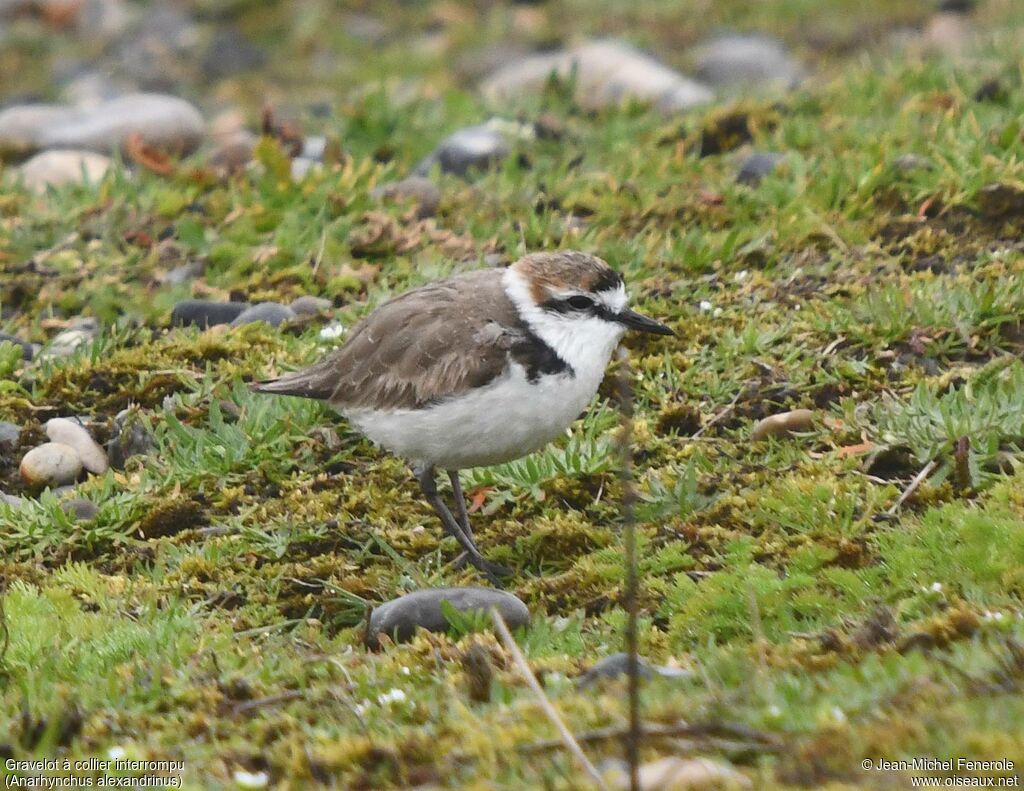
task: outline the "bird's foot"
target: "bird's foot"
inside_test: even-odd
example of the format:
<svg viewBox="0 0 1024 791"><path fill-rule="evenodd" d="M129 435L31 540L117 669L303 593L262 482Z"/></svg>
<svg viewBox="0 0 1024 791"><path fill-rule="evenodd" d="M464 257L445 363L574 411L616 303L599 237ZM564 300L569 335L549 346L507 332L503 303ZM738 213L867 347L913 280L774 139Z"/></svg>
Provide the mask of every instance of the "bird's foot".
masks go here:
<svg viewBox="0 0 1024 791"><path fill-rule="evenodd" d="M486 560L481 556L474 557L469 552L463 552L453 560L453 567L457 570L461 570L470 564L477 568L495 585L502 586L502 580L514 576L514 570L501 564Z"/></svg>

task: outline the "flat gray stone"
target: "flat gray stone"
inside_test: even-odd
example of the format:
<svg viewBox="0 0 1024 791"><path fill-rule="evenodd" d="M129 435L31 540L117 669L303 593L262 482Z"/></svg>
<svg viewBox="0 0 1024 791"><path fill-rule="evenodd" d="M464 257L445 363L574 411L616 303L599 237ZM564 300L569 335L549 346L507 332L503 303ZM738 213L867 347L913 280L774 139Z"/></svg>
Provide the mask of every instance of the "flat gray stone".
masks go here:
<svg viewBox="0 0 1024 791"><path fill-rule="evenodd" d="M797 86L804 78L806 73L804 67L788 53L781 41L761 34L725 34L717 37L698 47L695 52L695 73L699 79L715 87L775 87L787 89Z"/></svg>
<svg viewBox="0 0 1024 791"><path fill-rule="evenodd" d="M534 55L516 61L497 70L481 84L481 92L489 101L506 102L541 92L552 73L564 80L574 75L577 101L591 110L618 104L630 99L650 102L664 113L675 113L710 102L715 96L710 88L661 63L624 42L612 39L590 41L568 50Z"/></svg>
<svg viewBox="0 0 1024 791"><path fill-rule="evenodd" d="M450 626L442 610L441 603L447 601L458 612L487 612L489 607L495 606L511 630L527 625L530 618L529 612L524 603L512 594L494 589L475 587L451 587L445 588L424 589L406 595L375 608L370 615L366 638L366 644L372 648L378 647L380 635L386 635L400 641L410 641L418 628L440 633L448 631Z"/></svg>
<svg viewBox="0 0 1024 791"><path fill-rule="evenodd" d="M0 153L26 154L41 150L58 149L82 150L108 154L122 150L127 139L136 134L145 145L179 154L188 154L197 148L204 134L204 122L198 110L189 102L173 96L150 93L138 93L125 95L89 108L75 108L57 105L20 105L0 112Z"/></svg>
<svg viewBox="0 0 1024 791"><path fill-rule="evenodd" d="M171 315L171 325L176 326L198 326L203 328L223 324L229 324L250 307L250 303L240 302L219 302L191 299L180 302L173 307Z"/></svg>
<svg viewBox="0 0 1024 791"><path fill-rule="evenodd" d="M236 327L251 323L264 322L276 327L287 321L296 319L296 313L290 308L275 302L261 302L246 309L230 322L231 327Z"/></svg>

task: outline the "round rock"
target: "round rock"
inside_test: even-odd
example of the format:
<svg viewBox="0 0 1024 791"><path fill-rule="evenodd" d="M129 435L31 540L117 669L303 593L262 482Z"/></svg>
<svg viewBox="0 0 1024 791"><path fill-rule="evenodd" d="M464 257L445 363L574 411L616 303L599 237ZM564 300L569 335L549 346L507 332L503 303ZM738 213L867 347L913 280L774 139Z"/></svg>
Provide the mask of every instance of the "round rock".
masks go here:
<svg viewBox="0 0 1024 791"><path fill-rule="evenodd" d="M38 193L44 193L48 187L56 187L72 183L94 184L100 181L112 167L112 160L104 155L88 151L58 149L43 152L34 156L19 167L17 172L26 187Z"/></svg>
<svg viewBox="0 0 1024 791"><path fill-rule="evenodd" d="M89 500L84 498L72 498L62 503L61 506L65 513L72 517L77 521L88 521L93 519L99 514L99 508L96 504Z"/></svg>
<svg viewBox="0 0 1024 791"><path fill-rule="evenodd" d="M777 165L785 159L785 154L770 152L754 152L747 157L741 165L736 178L737 183L755 186L766 176L773 172Z"/></svg>
<svg viewBox="0 0 1024 791"><path fill-rule="evenodd" d="M494 589L474 587L458 588L438 588L416 591L382 605L373 610L370 616L365 642L372 648L378 647L380 635L386 635L403 642L412 638L419 627L432 632L445 632L450 628L442 608L442 602L447 602L458 612L486 612L493 605L512 629L527 625L529 621L529 612L523 602L512 594Z"/></svg>
<svg viewBox="0 0 1024 791"><path fill-rule="evenodd" d="M297 298L290 303L289 307L296 315L309 316L315 316L332 308L333 304L330 300L310 295L306 295Z"/></svg>
<svg viewBox="0 0 1024 791"><path fill-rule="evenodd" d="M428 179L420 176L410 176L397 182L381 185L372 190L371 197L377 200L386 200L409 201L417 207L417 217L421 219L436 215L441 202L442 196L438 187Z"/></svg>
<svg viewBox="0 0 1024 791"><path fill-rule="evenodd" d="M191 299L180 302L173 307L171 315L171 323L175 326L198 326L203 328L222 324L229 324L251 306L247 302L219 302Z"/></svg>
<svg viewBox="0 0 1024 791"><path fill-rule="evenodd" d="M10 422L0 421L0 449L5 449L9 450L15 448L19 443L22 430L18 425Z"/></svg>
<svg viewBox="0 0 1024 791"><path fill-rule="evenodd" d="M790 55L779 40L761 34L731 34L718 37L699 47L695 55L695 72L698 78L715 87L740 86L775 86L785 88L795 87L806 76L803 66Z"/></svg>
<svg viewBox="0 0 1024 791"><path fill-rule="evenodd" d="M83 426L71 420L64 418L53 418L47 422L45 428L48 438L55 443L62 443L75 449L83 467L88 471L95 474L102 474L107 471L109 465L106 453Z"/></svg>
<svg viewBox="0 0 1024 791"><path fill-rule="evenodd" d="M25 360L31 360L35 354L31 343L26 342L15 336L4 333L0 333L0 342L9 342L21 347L22 353L22 358Z"/></svg>
<svg viewBox="0 0 1024 791"><path fill-rule="evenodd" d="M82 462L74 448L66 444L55 442L48 442L29 451L21 461L20 474L24 482L32 487L57 486L72 483L78 478L82 471Z"/></svg>
<svg viewBox="0 0 1024 791"><path fill-rule="evenodd" d="M232 327L236 327L251 323L264 322L276 327L287 321L296 319L296 313L290 308L275 302L263 302L249 307L233 319L230 323Z"/></svg>
<svg viewBox="0 0 1024 791"><path fill-rule="evenodd" d="M457 131L445 140L429 155L419 163L415 169L415 175L424 176L429 173L435 164L439 164L442 172L465 176L472 170L485 170L505 158L510 152L510 147L504 135L489 122Z"/></svg>
<svg viewBox="0 0 1024 791"><path fill-rule="evenodd" d="M756 442L772 437L784 437L796 432L806 432L812 430L814 426L815 414L809 409L798 409L791 411L772 415L763 419L756 424L751 434L751 439Z"/></svg>

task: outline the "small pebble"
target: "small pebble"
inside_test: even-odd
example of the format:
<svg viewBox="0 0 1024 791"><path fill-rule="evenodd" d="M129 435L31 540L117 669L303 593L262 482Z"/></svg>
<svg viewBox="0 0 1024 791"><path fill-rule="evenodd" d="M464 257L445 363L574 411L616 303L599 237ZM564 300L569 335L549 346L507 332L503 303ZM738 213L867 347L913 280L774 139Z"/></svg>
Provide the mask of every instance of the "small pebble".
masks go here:
<svg viewBox="0 0 1024 791"><path fill-rule="evenodd" d="M440 171L466 177L472 170L485 170L507 157L511 150L506 137L495 123L489 122L459 130L441 142L437 148L417 165L414 172L418 176L427 176L436 164L440 165Z"/></svg>
<svg viewBox="0 0 1024 791"><path fill-rule="evenodd" d="M785 159L785 154L770 152L755 152L748 156L741 165L736 178L737 183L755 186L766 176L773 172L777 165Z"/></svg>
<svg viewBox="0 0 1024 791"><path fill-rule="evenodd" d="M77 521L88 521L94 519L99 513L99 508L96 504L89 500L84 498L73 498L62 503L61 506L65 513L72 517Z"/></svg>
<svg viewBox="0 0 1024 791"><path fill-rule="evenodd" d="M930 170L934 167L931 161L925 157L912 153L908 153L900 156L893 160L893 167L903 173L909 173L915 171L926 170Z"/></svg>
<svg viewBox="0 0 1024 791"><path fill-rule="evenodd" d="M19 508L25 503L25 499L21 497L0 492L0 505L5 505L11 508Z"/></svg>
<svg viewBox="0 0 1024 791"><path fill-rule="evenodd" d="M577 684L582 689L592 686L601 679L610 679L627 674L629 655L621 652L609 656L602 659L579 677ZM642 678L651 678L654 674L648 662L643 657L638 657L638 675Z"/></svg>
<svg viewBox="0 0 1024 791"><path fill-rule="evenodd" d="M180 302L173 307L171 315L171 325L176 326L198 326L203 328L223 324L229 324L251 306L247 302L218 302L191 299Z"/></svg>
<svg viewBox="0 0 1024 791"><path fill-rule="evenodd" d="M310 316L318 315L332 308L333 304L330 300L310 295L305 295L293 300L288 307L297 315Z"/></svg>
<svg viewBox="0 0 1024 791"><path fill-rule="evenodd" d="M815 413L807 409L799 409L791 411L772 415L763 419L756 424L751 433L751 440L759 441L772 437L784 437L796 432L806 432L814 429Z"/></svg>
<svg viewBox="0 0 1024 791"><path fill-rule="evenodd" d="M15 448L19 443L22 430L20 426L10 422L0 421L0 448L8 450Z"/></svg>
<svg viewBox="0 0 1024 791"><path fill-rule="evenodd" d="M780 40L760 34L728 34L717 37L697 48L695 55L695 73L699 79L715 87L772 87L791 88L799 84L805 74L804 67L788 53Z"/></svg>
<svg viewBox="0 0 1024 791"><path fill-rule="evenodd" d="M704 758L668 756L639 765L639 788L643 791L739 791L753 787L750 779L723 761ZM630 788L629 770L624 762L614 762L607 767L603 774L606 784L614 791L624 791Z"/></svg>
<svg viewBox="0 0 1024 791"><path fill-rule="evenodd" d="M57 187L72 183L95 184L103 178L112 166L112 160L104 155L88 151L57 149L42 152L34 156L16 170L26 188L41 194L46 192L48 187Z"/></svg>
<svg viewBox="0 0 1024 791"><path fill-rule="evenodd" d="M251 306L237 316L230 323L231 327L236 327L251 323L264 322L276 327L287 321L296 319L296 313L290 308L275 302L263 302Z"/></svg>
<svg viewBox="0 0 1024 791"><path fill-rule="evenodd" d="M19 470L23 481L32 487L55 486L74 482L82 472L82 463L74 447L55 442L48 442L29 451L22 459Z"/></svg>
<svg viewBox="0 0 1024 791"><path fill-rule="evenodd" d="M417 217L421 219L436 215L441 202L442 196L438 187L428 179L421 176L410 176L399 181L378 186L371 192L371 196L378 200L407 200L415 204L417 208Z"/></svg>
<svg viewBox="0 0 1024 791"><path fill-rule="evenodd" d="M47 422L45 429L49 439L55 443L61 443L73 447L77 453L83 467L88 471L95 474L102 474L107 471L109 465L106 453L83 426L71 420L64 418L53 418Z"/></svg>
<svg viewBox="0 0 1024 791"><path fill-rule="evenodd" d="M99 328L93 323L70 327L55 335L40 356L48 359L68 357L81 347L91 344L95 339Z"/></svg>
<svg viewBox="0 0 1024 791"><path fill-rule="evenodd" d="M365 641L370 648L378 648L380 635L397 638L400 642L411 639L419 627L432 632L446 632L450 627L440 604L446 600L458 612L487 612L489 607L495 606L511 630L527 625L529 621L529 612L523 602L510 593L489 588L467 587L425 589L411 593L379 606L371 612Z"/></svg>

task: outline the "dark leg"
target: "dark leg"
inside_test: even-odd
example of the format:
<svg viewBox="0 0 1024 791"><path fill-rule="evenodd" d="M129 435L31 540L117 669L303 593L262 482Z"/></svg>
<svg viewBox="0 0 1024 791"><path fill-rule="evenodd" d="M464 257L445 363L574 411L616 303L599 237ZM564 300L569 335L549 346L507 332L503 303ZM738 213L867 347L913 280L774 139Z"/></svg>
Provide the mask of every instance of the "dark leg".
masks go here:
<svg viewBox="0 0 1024 791"><path fill-rule="evenodd" d="M456 515L460 525L468 538L473 539L468 513L457 470L448 470L447 472L454 494L456 509Z"/></svg>
<svg viewBox="0 0 1024 791"><path fill-rule="evenodd" d="M414 472L425 496L439 517L446 532L457 540L465 552L470 562L490 579L492 583L500 586L499 576L507 576L507 570L500 566L489 562L484 558L476 546L471 537L467 536L439 494L434 477L434 471L432 467L421 468L417 467Z"/></svg>

